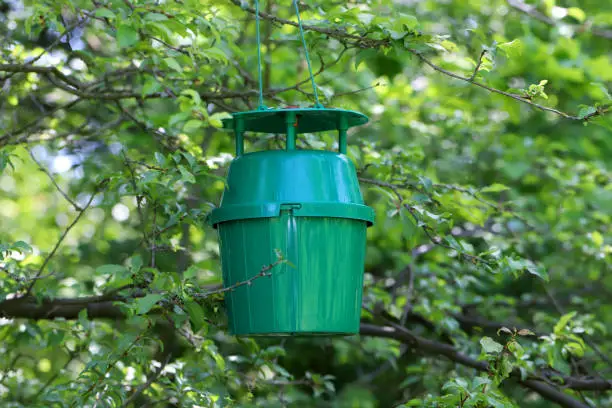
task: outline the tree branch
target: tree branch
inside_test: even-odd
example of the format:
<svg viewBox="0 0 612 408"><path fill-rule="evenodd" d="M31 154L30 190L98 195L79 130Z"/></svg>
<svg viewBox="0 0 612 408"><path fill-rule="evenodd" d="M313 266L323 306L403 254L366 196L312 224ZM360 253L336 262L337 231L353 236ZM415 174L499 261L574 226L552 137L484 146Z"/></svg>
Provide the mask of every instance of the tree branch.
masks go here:
<svg viewBox="0 0 612 408"><path fill-rule="evenodd" d="M38 320L62 318L70 320L77 319L80 311L86 309L89 319L102 319L106 318L115 319L119 319L125 316L118 307L113 302L125 300L120 297L95 296L78 298L46 299L39 301L31 296L5 300L6 301L0 302L0 316L6 318L21 318Z"/></svg>
<svg viewBox="0 0 612 408"><path fill-rule="evenodd" d="M487 52L488 51L484 50L480 53L479 59L471 76L469 77L469 81L472 82L474 81L479 71L482 64L483 60L484 57Z"/></svg>
<svg viewBox="0 0 612 408"><path fill-rule="evenodd" d="M129 396L121 407L128 407L130 403L134 401L139 396L148 388L153 384L162 373L164 369L169 362L172 356L172 353L169 353L164 361L154 372L150 373L146 382L144 383Z"/></svg>
<svg viewBox="0 0 612 408"><path fill-rule="evenodd" d="M507 0L508 5L515 9L540 21L551 26L557 26L557 22L540 11L534 5L527 4L520 0ZM612 39L612 30L598 27L590 27L589 33L596 36L608 39ZM578 25L571 25L577 32L586 31L586 27Z"/></svg>
<svg viewBox="0 0 612 408"><path fill-rule="evenodd" d="M475 81L470 78L459 75L445 69L435 64L425 57L424 57L420 51L409 49L408 51L418 58L424 63L432 68L436 71L453 78L469 83L493 93L499 94L529 105L540 110L554 113L567 119L578 121L587 121L595 117L600 116L607 112L609 108L606 107L583 117L572 115L559 110L535 103L519 95L500 90Z"/></svg>
<svg viewBox="0 0 612 408"><path fill-rule="evenodd" d="M337 29L304 24L302 29L318 32L334 38L353 41L355 46L362 48L378 48L378 47L389 44L389 39L376 40L354 34L346 33L348 32ZM274 23L299 27L298 23L293 21L277 17L277 16L260 11L259 16ZM239 0L229 0L235 5L252 14L256 14L255 8L246 5Z"/></svg>
<svg viewBox="0 0 612 408"><path fill-rule="evenodd" d="M19 128L8 132L0 136L0 147L9 143L10 143L10 138L16 135L18 135L38 126L39 123L46 118L50 117L60 110L65 110L69 109L73 107L77 104L83 100L81 99L76 99L72 101L62 105L57 106L53 109L49 111L44 115L40 115L34 120L27 123Z"/></svg>
<svg viewBox="0 0 612 408"><path fill-rule="evenodd" d="M67 193L62 190L53 176L36 158L31 149L27 149L33 161L38 165L39 169L45 173L61 195L74 207L76 211L84 211L81 207L67 195Z"/></svg>
<svg viewBox="0 0 612 408"><path fill-rule="evenodd" d="M472 84L493 93L499 94L529 105L540 110L554 113L566 119L578 121L586 121L609 112L610 107L608 106L601 108L594 112L583 117L569 114L559 110L535 103L519 95L514 94L494 88L479 82L474 81L475 75L471 77L465 77L449 71L435 64L423 55L420 51L406 47L406 50L417 57L422 62L439 72L450 77ZM318 32L345 42L351 41L354 47L365 49L370 48L381 48L388 47L391 43L391 38L375 39L371 39L366 36L362 36L348 33L344 30L310 25L304 25L303 28L310 31ZM260 17L276 23L298 27L297 23L292 21L280 18L260 11ZM243 3L239 0L229 0L234 4L250 13L255 14L255 10L251 7L244 7Z"/></svg>
<svg viewBox="0 0 612 408"><path fill-rule="evenodd" d="M400 329L396 327L374 325L367 323L361 323L360 330L361 335L393 339L409 345L412 349L433 355L443 356L456 363L473 368L479 371L488 372L490 366L484 361L476 360L467 355L460 352L453 346L423 338L405 329ZM521 381L519 372L513 372L512 376L517 379L520 384L539 393L543 397L566 408L588 408L588 406L566 394L537 379L529 379ZM607 390L612 389L612 381L590 380L580 380L572 383L573 378L567 376L564 380L567 388L580 389L599 390Z"/></svg>
<svg viewBox="0 0 612 408"><path fill-rule="evenodd" d="M90 198L84 207L79 211L77 215L73 221L64 231L49 254L44 260L25 292L25 295L22 297L28 297L39 278L52 257L53 257L61 244L67 235L70 231L78 222L86 210L90 206L98 192L98 189L91 194ZM106 180L99 184L98 188L102 186L106 183Z"/></svg>
<svg viewBox="0 0 612 408"><path fill-rule="evenodd" d="M90 319L120 319L125 317L115 302L123 302L143 295L143 293L132 294L128 298L114 293L104 295L76 298L44 299L40 301L33 297L11 299L0 302L0 317L9 318L23 318L36 320L61 318L68 319L77 319L80 311L86 309ZM480 361L460 352L454 346L424 338L396 325L390 326L380 326L363 322L360 331L361 335L393 339L406 344L416 350L432 355L443 356L459 364L482 371L488 371L488 364L484 361ZM563 381L561 385L566 388L577 390L592 391L605 391L612 390L612 381L603 379L582 378L567 376L557 376ZM545 397L560 404L565 407L584 407L584 405L573 405L569 401L577 402L568 396L543 383L545 377L536 376L532 379L520 382L524 385L542 394L549 393ZM520 372L513 372L512 377L520 379Z"/></svg>

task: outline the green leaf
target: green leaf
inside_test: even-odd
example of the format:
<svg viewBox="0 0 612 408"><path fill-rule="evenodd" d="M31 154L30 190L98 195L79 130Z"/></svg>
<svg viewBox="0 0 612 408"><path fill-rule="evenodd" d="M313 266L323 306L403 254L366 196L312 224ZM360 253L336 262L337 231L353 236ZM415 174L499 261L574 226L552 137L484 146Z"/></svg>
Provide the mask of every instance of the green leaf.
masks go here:
<svg viewBox="0 0 612 408"><path fill-rule="evenodd" d="M474 389L482 387L483 385L487 385L491 384L491 380L489 377L479 376L472 381L472 388L474 388Z"/></svg>
<svg viewBox="0 0 612 408"><path fill-rule="evenodd" d="M170 58L165 58L164 61L168 67L178 72L182 72L183 70L181 66L176 60L176 59L169 57Z"/></svg>
<svg viewBox="0 0 612 408"><path fill-rule="evenodd" d="M578 113L578 117L581 119L583 119L597 112L597 110L595 107L591 106L582 106L579 111Z"/></svg>
<svg viewBox="0 0 612 408"><path fill-rule="evenodd" d="M526 269L529 273L538 277L547 282L549 281L549 277L548 273L546 269L543 265L539 265L529 264Z"/></svg>
<svg viewBox="0 0 612 408"><path fill-rule="evenodd" d="M548 82L548 80L541 80L537 85L535 84L531 84L526 91L524 90L523 90L529 97L533 98L540 97L548 100L548 96L545 92L545 86Z"/></svg>
<svg viewBox="0 0 612 408"><path fill-rule="evenodd" d="M193 301L188 301L184 303L184 308L187 312L189 314L191 326L195 334L197 332L205 325L206 321L204 310L202 308L197 302Z"/></svg>
<svg viewBox="0 0 612 408"><path fill-rule="evenodd" d="M567 14L575 19L579 22L582 23L585 21L586 17L586 13L581 9L577 7L571 7L567 9Z"/></svg>
<svg viewBox="0 0 612 408"><path fill-rule="evenodd" d="M11 154L5 151L0 151L0 174L1 176L7 166L10 166L14 171L14 167L11 161Z"/></svg>
<svg viewBox="0 0 612 408"><path fill-rule="evenodd" d="M84 308L79 311L78 316L78 321L81 326L87 329L90 325L90 321L88 319L88 315L87 310L88 309Z"/></svg>
<svg viewBox="0 0 612 408"><path fill-rule="evenodd" d="M592 231L590 235L591 239L593 242L597 247L601 247L602 246L604 242L604 238L602 234L598 231Z"/></svg>
<svg viewBox="0 0 612 408"><path fill-rule="evenodd" d="M416 29L419 25L418 19L415 16L402 13L400 13L400 14L395 20L395 22L400 24L403 26L404 30L412 31Z"/></svg>
<svg viewBox="0 0 612 408"><path fill-rule="evenodd" d="M181 152L181 153L185 159L186 159L189 164L190 168L192 168L196 165L196 161L195 157L191 154L187 152Z"/></svg>
<svg viewBox="0 0 612 408"><path fill-rule="evenodd" d="M164 155L158 152L156 152L155 151L154 156L158 165L163 167L166 163L166 159Z"/></svg>
<svg viewBox="0 0 612 408"><path fill-rule="evenodd" d="M96 268L96 273L99 274L105 275L106 274L116 274L124 272L127 270L124 266L120 265L112 264L106 264L108 265L103 265Z"/></svg>
<svg viewBox="0 0 612 408"><path fill-rule="evenodd" d="M598 82L590 82L589 92L594 99L599 101L608 102L612 101L612 97L607 87L604 83Z"/></svg>
<svg viewBox="0 0 612 408"><path fill-rule="evenodd" d="M495 408L512 408L516 406L513 404L507 404L504 402L499 400L492 395L486 395L486 400L489 405L488 406L488 407Z"/></svg>
<svg viewBox="0 0 612 408"><path fill-rule="evenodd" d="M497 47L509 58L513 58L520 57L523 53L524 49L524 45L520 39L516 39L509 42L498 44Z"/></svg>
<svg viewBox="0 0 612 408"><path fill-rule="evenodd" d="M554 327L554 333L558 335L561 334L566 327L569 322L576 316L577 312L573 311L562 316Z"/></svg>
<svg viewBox="0 0 612 408"><path fill-rule="evenodd" d="M196 276L198 276L197 275L199 268L194 265L192 265L183 273L183 277L186 279L190 279Z"/></svg>
<svg viewBox="0 0 612 408"><path fill-rule="evenodd" d="M168 291L173 289L173 279L166 273L156 273L150 287L154 290L164 291Z"/></svg>
<svg viewBox="0 0 612 408"><path fill-rule="evenodd" d="M182 180L185 182L194 183L196 182L195 176L188 170L182 165L179 165L178 168L182 176Z"/></svg>
<svg viewBox="0 0 612 408"><path fill-rule="evenodd" d="M419 236L420 230L418 226L415 223L411 215L402 211L400 214L402 221L402 234L405 238L411 242L416 242L415 239Z"/></svg>
<svg viewBox="0 0 612 408"><path fill-rule="evenodd" d="M144 297L138 299L135 301L136 307L136 314L144 314L150 311L155 305L159 300L163 299L163 295L159 294L149 294Z"/></svg>
<svg viewBox="0 0 612 408"><path fill-rule="evenodd" d="M464 250L462 246L456 239L456 238L451 235L448 235L444 237L445 241L447 242L450 247L459 252L463 252L463 250Z"/></svg>
<svg viewBox="0 0 612 408"><path fill-rule="evenodd" d="M431 193L432 192L433 184L430 178L422 176L419 176L419 179L424 189L427 193Z"/></svg>
<svg viewBox="0 0 612 408"><path fill-rule="evenodd" d="M200 96L198 92L192 89L186 89L182 91L181 90L181 95L189 96L192 100L194 104L198 106L202 104L202 101Z"/></svg>
<svg viewBox="0 0 612 408"><path fill-rule="evenodd" d="M168 20L168 17L165 15L160 13L150 12L152 13L147 13L144 18L148 21L164 21Z"/></svg>
<svg viewBox="0 0 612 408"><path fill-rule="evenodd" d="M142 94L145 95L149 95L154 94L162 89L162 85L157 78L147 77L143 86L142 90Z"/></svg>
<svg viewBox="0 0 612 408"><path fill-rule="evenodd" d="M23 254L24 253L30 253L32 252L32 248L30 245L23 241L18 241L14 243L13 242L11 249L19 252Z"/></svg>
<svg viewBox="0 0 612 408"><path fill-rule="evenodd" d="M191 112L180 112L170 116L168 123L169 126L175 126L179 123L184 121L193 116Z"/></svg>
<svg viewBox="0 0 612 408"><path fill-rule="evenodd" d="M107 8L98 8L94 13L96 17L106 18L110 19L114 19L116 16L114 12Z"/></svg>
<svg viewBox="0 0 612 408"><path fill-rule="evenodd" d="M143 261L140 255L135 255L131 260L131 268L133 273L137 273L139 271L143 264Z"/></svg>
<svg viewBox="0 0 612 408"><path fill-rule="evenodd" d="M404 404L397 408L406 407L424 407L424 400L420 399L411 399L411 400Z"/></svg>
<svg viewBox="0 0 612 408"><path fill-rule="evenodd" d="M584 350L583 346L579 343L575 342L568 342L564 347L564 349L572 355L576 357L580 358L584 356Z"/></svg>
<svg viewBox="0 0 612 408"><path fill-rule="evenodd" d="M212 126L218 128L222 128L223 126L222 120L225 119L231 118L231 114L227 112L219 112L214 114L209 117L209 121Z"/></svg>
<svg viewBox="0 0 612 408"><path fill-rule="evenodd" d="M531 274L537 276L545 281L549 281L549 277L545 267L541 265L537 265L531 261L526 259L514 259L509 257L504 259L515 276L518 276L518 272L526 271Z"/></svg>
<svg viewBox="0 0 612 408"><path fill-rule="evenodd" d="M203 121L195 119L194 119L187 121L183 127L183 131L187 133L190 133L197 129L201 128L204 123Z"/></svg>
<svg viewBox="0 0 612 408"><path fill-rule="evenodd" d="M139 41L139 37L138 32L128 25L120 25L117 29L117 41L120 48L126 48L134 45Z"/></svg>
<svg viewBox="0 0 612 408"><path fill-rule="evenodd" d="M509 187L499 183L495 183L493 184L488 186L481 189L480 191L483 192L499 192L511 189Z"/></svg>
<svg viewBox="0 0 612 408"><path fill-rule="evenodd" d="M548 354L548 358L549 364L556 370L564 374L569 375L571 374L571 369L570 365L566 360L562 352L562 345L557 343L553 347L549 349Z"/></svg>
<svg viewBox="0 0 612 408"><path fill-rule="evenodd" d="M48 345L51 346L61 346L65 337L66 331L56 330L55 329L49 333L48 338ZM82 309L85 310L87 309Z"/></svg>
<svg viewBox="0 0 612 408"><path fill-rule="evenodd" d="M502 352L503 348L503 346L495 341L489 337L484 336L480 341L480 343L485 353L489 354L494 353L498 353Z"/></svg>
<svg viewBox="0 0 612 408"><path fill-rule="evenodd" d="M213 356L218 368L222 371L224 371L226 366L225 361L221 355L217 353L214 353Z"/></svg>
<svg viewBox="0 0 612 408"><path fill-rule="evenodd" d="M355 69L358 69L362 62L368 60L378 54L378 51L377 51L373 49L367 49L358 52L355 57Z"/></svg>

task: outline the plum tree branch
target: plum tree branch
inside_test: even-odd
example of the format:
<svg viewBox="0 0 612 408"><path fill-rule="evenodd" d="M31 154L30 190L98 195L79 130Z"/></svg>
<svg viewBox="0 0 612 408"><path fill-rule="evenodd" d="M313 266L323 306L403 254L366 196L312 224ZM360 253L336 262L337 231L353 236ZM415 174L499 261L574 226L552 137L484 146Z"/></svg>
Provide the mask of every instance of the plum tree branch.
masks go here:
<svg viewBox="0 0 612 408"><path fill-rule="evenodd" d="M45 299L39 301L32 296L9 299L0 302L0 316L6 318L20 318L36 320L40 320L62 318L70 320L77 319L81 310L87 310L88 318L93 319L109 318L111 319L122 318L125 316L118 307L114 305L114 302L124 300L120 297L96 296L73 298Z"/></svg>
<svg viewBox="0 0 612 408"><path fill-rule="evenodd" d="M51 251L44 260L38 270L36 274L27 288L23 297L28 297L41 275L47 265L51 259L55 254L65 238L71 230L78 222L84 213L91 205L100 188L106 184L106 180L103 180L98 186L96 190L92 193L88 201L84 207L82 207L73 221L64 231L56 243Z"/></svg>
<svg viewBox="0 0 612 408"><path fill-rule="evenodd" d="M489 86L480 82L475 81L470 77L465 77L447 70L435 64L430 60L423 56L423 54L419 51L408 49L408 51L417 57L421 61L436 71L453 78L469 83L493 93L505 96L529 105L540 110L553 113L567 119L578 121L587 121L608 112L610 107L606 106L584 116L577 116L552 108L536 103L520 95L500 90Z"/></svg>
<svg viewBox="0 0 612 408"><path fill-rule="evenodd" d="M550 26L557 26L558 23L555 20L538 10L536 6L528 4L520 0L507 0L508 5L517 10ZM592 35L608 39L612 39L612 30L599 27L591 27L587 24L582 25L571 25L578 32L590 30L588 32Z"/></svg>
<svg viewBox="0 0 612 408"><path fill-rule="evenodd" d="M55 86L82 99L113 101L128 99L144 100L170 97L167 92L156 92L143 95L142 93L131 90L119 90L113 89L100 92L91 90L92 84L85 84L65 74L56 67L35 66L30 63L25 64L0 64L0 71L9 73L28 72L38 73L44 76ZM543 111L553 113L567 119L577 121L587 121L610 112L611 106L602 106L585 115L575 115L553 108L536 103L520 95L494 88L483 83L474 80L480 66L477 66L473 74L469 77L457 74L447 70L434 63L421 52L411 48L406 48L407 51L415 56L423 63L438 72L455 79L477 86L490 92L505 96ZM353 34L341 29L305 24L304 29L317 32L337 39L345 44L345 50L349 48L348 44L356 48L382 48L390 46L392 42L391 38L371 39L364 35ZM245 91L207 92L200 92L201 99L215 101L233 98L243 98L256 95L255 89ZM297 23L263 12L259 12L261 17L271 22L298 27ZM299 83L290 87L266 90L266 95L271 96L290 90L299 90ZM234 4L253 14L255 10L250 7L244 7L239 0L229 0ZM478 64L482 62L482 53ZM93 81L94 85L100 81Z"/></svg>
<svg viewBox="0 0 612 408"><path fill-rule="evenodd" d="M424 56L422 52L411 48L405 50L414 55L422 62L436 71L449 77L469 83L493 93L505 96L543 111L550 112L560 116L566 119L577 121L586 121L605 114L611 110L609 106L602 107L593 112L583 116L570 114L557 109L551 108L534 102L519 95L497 89L480 82L475 81L475 74L469 77L466 77L447 70L435 64L431 60ZM313 25L305 25L302 27L306 30L317 32L339 40L346 43L350 43L353 47L362 49L375 48L385 48L392 44L392 38L373 39L360 35L349 33L341 29L317 26ZM297 23L290 20L283 19L273 15L260 11L260 17L270 21L276 23L298 27ZM235 5L252 14L255 14L255 9L245 5L239 0L229 0ZM476 74L480 67L479 65L475 71ZM483 56L481 53L480 64Z"/></svg>
<svg viewBox="0 0 612 408"><path fill-rule="evenodd" d="M16 129L9 131L2 135L0 135L0 147L7 144L12 143L11 140L12 137L19 135L32 129L37 127L44 119L51 117L56 113L62 110L66 110L71 108L83 100L81 99L76 99L65 104L59 105L45 114L39 116L35 119ZM29 134L25 136L27 138Z"/></svg>
<svg viewBox="0 0 612 408"><path fill-rule="evenodd" d="M464 366L470 367L480 371L487 372L489 368L488 364L484 361L480 361L460 352L454 347L450 345L430 340L419 336L403 328L387 326L380 326L367 323L362 323L360 327L360 335L387 338L396 340L408 345L413 349L427 354L434 355L443 356L454 362ZM537 379L520 380L520 373L513 371L512 376L517 379L520 384L535 391L548 400L556 403L565 408L588 408L588 406L566 394L556 389L542 381ZM588 386L590 389L607 390L612 389L612 381L591 380L572 382L572 378L564 377L566 388L579 389L585 389L580 387Z"/></svg>
<svg viewBox="0 0 612 408"><path fill-rule="evenodd" d="M10 299L0 302L0 317L9 318L21 318L37 320L61 318L68 319L77 319L81 310L87 310L89 319L121 319L125 317L121 309L114 303L128 301L133 298L143 296L141 292L133 293L129 296L123 296L115 292L103 295L75 298L46 299L40 300L30 296ZM419 336L398 325L381 326L363 322L360 331L361 335L393 339L406 344L416 350L432 355L443 356L459 364L482 371L488 371L488 366L486 362L477 360L459 351L456 347ZM513 372L513 376L518 379L521 384L538 392L546 398L558 403L565 407L586 407L569 396L551 387L543 382L546 378L540 375L524 381L520 381L520 373ZM561 376L562 386L569 389L589 391L607 391L612 390L612 381L608 380L565 376Z"/></svg>
<svg viewBox="0 0 612 408"><path fill-rule="evenodd" d="M67 201L74 207L76 211L84 211L75 201L71 199L68 195L59 185L52 174L51 174L49 170L44 167L36 158L32 150L28 148L28 151L33 161L38 165L39 169L45 173L58 191L64 198Z"/></svg>

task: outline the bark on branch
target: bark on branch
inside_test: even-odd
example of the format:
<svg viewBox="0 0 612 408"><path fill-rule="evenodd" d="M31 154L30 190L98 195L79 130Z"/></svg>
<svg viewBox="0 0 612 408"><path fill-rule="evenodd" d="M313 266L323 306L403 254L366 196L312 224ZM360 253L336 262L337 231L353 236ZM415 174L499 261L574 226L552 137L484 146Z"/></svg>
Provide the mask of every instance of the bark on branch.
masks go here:
<svg viewBox="0 0 612 408"><path fill-rule="evenodd" d="M421 52L407 47L406 51L417 57L420 61L434 69L436 71L449 77L463 81L491 92L511 98L517 101L531 106L537 109L553 113L566 119L585 122L596 117L601 116L609 112L611 108L610 106L599 107L596 111L584 116L570 114L559 110L535 103L524 97L508 92L491 87L483 83L475 81L475 75L467 77L449 71L435 64ZM305 30L317 32L338 40L355 48L368 49L383 48L392 45L392 38L373 39L369 38L365 35L360 35L347 32L344 29L325 27L313 25L302 25ZM260 18L276 23L298 27L297 23L290 20L283 19L273 15L259 11ZM234 4L239 7L252 14L256 12L254 8L246 6L239 0L229 0ZM478 65L476 72L480 69Z"/></svg>
<svg viewBox="0 0 612 408"><path fill-rule="evenodd" d="M476 360L467 355L460 352L453 346L423 338L406 330L399 330L394 327L373 325L362 322L360 330L361 335L393 339L409 345L413 349L427 354L434 355L443 356L456 363L485 372L489 370L488 364L484 361ZM521 385L536 392L546 399L556 403L565 408L588 408L588 406L565 393L556 389L542 381L535 379L529 379L521 381L519 372L513 372L512 377L516 378ZM603 380L585 380L593 387L597 386L599 390L608 390L612 388L612 382ZM569 385L570 378L566 378L567 383L566 388L578 389Z"/></svg>
<svg viewBox="0 0 612 408"><path fill-rule="evenodd" d="M0 302L0 317L9 318L21 318L38 320L62 318L70 320L77 319L80 311L86 309L90 319L98 319L105 318L116 319L123 318L124 315L119 308L114 303L123 299L119 297L96 296L76 298L54 299L46 299L39 301L34 297L29 296L20 298L11 299Z"/></svg>
<svg viewBox="0 0 612 408"><path fill-rule="evenodd" d="M115 294L74 298L44 299L40 301L33 297L11 299L0 302L0 317L8 318L43 319L77 319L80 311L86 309L90 319L120 319L125 316L115 302L126 301L125 297ZM457 350L454 346L425 338L417 335L408 330L390 326L381 326L363 322L359 331L361 335L393 339L406 344L415 350L435 356L443 356L456 363L482 371L488 371L488 364L484 361L477 360ZM524 381L520 381L520 373L514 371L512 375L519 383L539 393L544 397L559 404L564 407L587 407L568 395L557 390L544 382L545 377L537 376ZM587 391L607 391L612 390L612 381L603 379L582 378L567 376L556 376L562 379L564 388Z"/></svg>

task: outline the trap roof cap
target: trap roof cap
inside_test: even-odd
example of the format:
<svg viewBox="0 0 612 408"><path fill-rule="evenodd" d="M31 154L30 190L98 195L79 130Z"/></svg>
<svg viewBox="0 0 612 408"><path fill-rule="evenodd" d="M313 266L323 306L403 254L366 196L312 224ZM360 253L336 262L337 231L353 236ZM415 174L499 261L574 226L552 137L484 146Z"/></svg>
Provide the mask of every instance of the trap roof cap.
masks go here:
<svg viewBox="0 0 612 408"><path fill-rule="evenodd" d="M277 109L263 109L251 111L236 112L232 114L232 118L223 119L224 128L239 131L249 131L253 132L283 134L287 133L287 119L294 115L296 133L311 133L335 130L345 130L349 128L362 125L368 122L368 117L360 112L349 110L330 108L300 108L290 107Z"/></svg>

